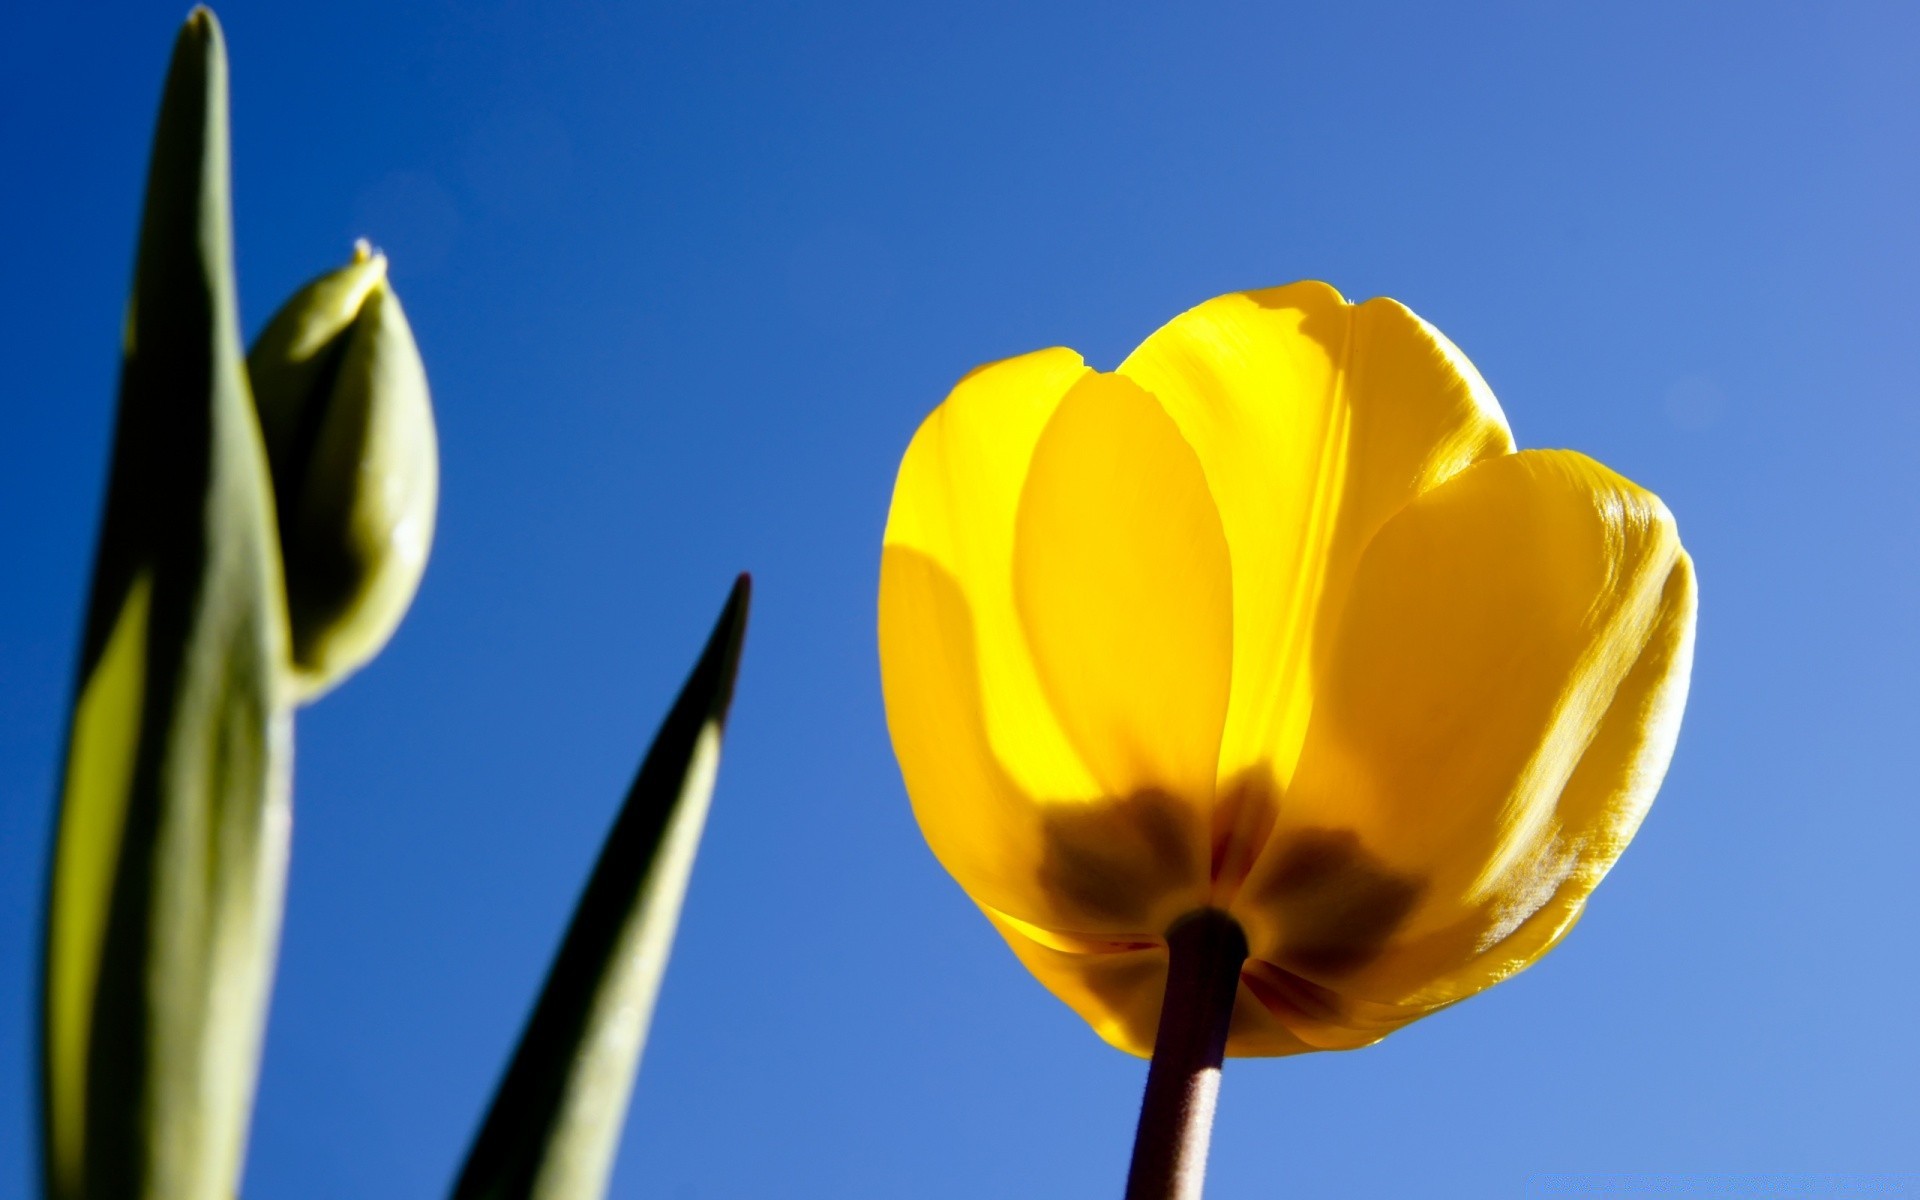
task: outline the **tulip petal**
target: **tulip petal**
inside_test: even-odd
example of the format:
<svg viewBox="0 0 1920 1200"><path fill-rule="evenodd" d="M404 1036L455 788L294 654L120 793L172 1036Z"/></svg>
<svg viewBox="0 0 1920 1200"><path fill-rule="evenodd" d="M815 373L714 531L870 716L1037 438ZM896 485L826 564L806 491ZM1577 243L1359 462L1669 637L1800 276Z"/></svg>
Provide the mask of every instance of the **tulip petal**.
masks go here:
<svg viewBox="0 0 1920 1200"><path fill-rule="evenodd" d="M882 675L889 729L916 819L934 854L970 897L1048 944L1101 953L1136 948L1179 915L1205 902L1205 872L1193 808L1161 796L1037 798L1023 790L1004 769L988 740L973 618L968 602L954 578L926 554L892 544L883 553L879 626Z"/></svg>
<svg viewBox="0 0 1920 1200"><path fill-rule="evenodd" d="M1092 374L1071 351L1053 349L992 365L969 375L918 432L901 468L884 549L880 595L880 651L889 725L916 816L932 850L972 897L1036 928L1099 938L1158 932L1170 919L1205 901L1205 845L1194 816L1203 802L1179 802L1164 792L1115 792L1096 779L1068 738L1040 681L1014 602L1013 568L1016 512L1036 445L1067 391ZM1179 451L1192 458L1151 400L1129 389ZM1219 678L1216 714L1224 697L1224 654L1216 654ZM1205 769L1193 773L1203 787L1210 783ZM1194 759L1204 768L1212 750Z"/></svg>
<svg viewBox="0 0 1920 1200"><path fill-rule="evenodd" d="M1067 740L1041 688L1014 606L1012 577L1015 515L1036 442L1064 395L1080 379L1092 374L1077 353L1056 347L983 366L965 377L919 429L901 463L885 536L886 547L914 551L953 582L972 621L970 677L889 675L889 717L909 687L968 693L980 698L985 739L983 743L1019 790L1031 796L1085 798L1099 789ZM913 602L906 594L890 595L883 579L880 601L883 624L892 604ZM902 651L929 670L936 665L926 652ZM883 666L890 656L883 637Z"/></svg>
<svg viewBox="0 0 1920 1200"><path fill-rule="evenodd" d="M883 550L879 614L880 654L888 727L916 818L935 856L970 896L1032 920L1057 919L1058 913L1034 876L1040 856L1036 806L999 765L986 728L973 616L955 578L926 553L891 543Z"/></svg>
<svg viewBox="0 0 1920 1200"><path fill-rule="evenodd" d="M1169 959L1163 941L1127 947L1081 947L1011 919L987 906L982 910L1019 959L1044 987L1079 1015L1110 1045L1140 1057L1151 1056Z"/></svg>
<svg viewBox="0 0 1920 1200"><path fill-rule="evenodd" d="M1151 396L1120 375L1083 377L1060 403L1036 446L1016 519L1014 587L1016 604L1044 690L1071 741L1109 799L1160 796L1185 806L1195 820L1204 820L1211 803L1232 663L1232 593L1227 544L1199 462L1171 419Z"/></svg>
<svg viewBox="0 0 1920 1200"><path fill-rule="evenodd" d="M1401 948L1372 980L1358 981L1374 992L1406 995L1411 1003L1440 1006L1472 994L1523 970L1557 944L1577 922L1587 900L1638 830L1673 754L1689 683L1697 600L1692 562L1683 552L1668 575L1644 649L1626 677L1558 799L1558 838L1536 844L1525 871L1510 871L1498 902L1467 911L1462 918Z"/></svg>
<svg viewBox="0 0 1920 1200"><path fill-rule="evenodd" d="M1482 461L1424 494L1385 524L1361 559L1344 611L1316 655L1316 703L1309 732L1267 848L1234 904L1257 958L1353 1004L1408 1005L1407 1019L1476 990L1526 965L1561 935L1638 826L1670 759L1686 688L1694 613L1692 571L1668 512L1657 498L1584 456L1564 451L1534 451Z"/></svg>
<svg viewBox="0 0 1920 1200"><path fill-rule="evenodd" d="M1381 298L1350 306L1326 284L1308 282L1221 297L1190 310L1153 333L1118 369L1157 397L1197 453L1219 510L1233 562L1233 688L1219 762L1219 778L1229 782L1251 771L1269 772L1282 786L1290 776L1313 709L1311 655L1327 615L1339 611L1360 552L1383 522L1416 496L1481 458L1512 452L1512 440L1496 400L1474 368L1445 337L1397 302Z"/></svg>

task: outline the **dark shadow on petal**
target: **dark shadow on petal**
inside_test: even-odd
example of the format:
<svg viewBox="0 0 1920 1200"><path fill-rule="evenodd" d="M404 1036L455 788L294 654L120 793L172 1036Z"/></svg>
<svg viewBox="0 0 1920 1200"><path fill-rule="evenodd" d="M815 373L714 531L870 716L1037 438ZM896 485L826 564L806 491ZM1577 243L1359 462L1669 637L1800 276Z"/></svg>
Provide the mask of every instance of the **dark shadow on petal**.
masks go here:
<svg viewBox="0 0 1920 1200"><path fill-rule="evenodd" d="M1349 972L1375 958L1415 904L1425 883L1417 877L1396 873L1364 848L1355 834L1345 830L1312 829L1286 835L1274 870L1246 900L1277 915L1282 932L1284 968L1313 974L1334 975Z"/></svg>
<svg viewBox="0 0 1920 1200"><path fill-rule="evenodd" d="M1265 846L1274 825L1279 803L1280 789L1269 767L1248 767L1223 784L1217 792L1211 819L1210 877L1212 884L1212 904L1223 909L1229 906Z"/></svg>
<svg viewBox="0 0 1920 1200"><path fill-rule="evenodd" d="M1044 857L1039 869L1040 885L1076 908L1113 924L1156 935L1164 931L1145 928L1150 915L1168 892L1183 888L1202 896L1196 822L1189 805L1159 790L1145 790L1120 799L1046 805L1041 811Z"/></svg>

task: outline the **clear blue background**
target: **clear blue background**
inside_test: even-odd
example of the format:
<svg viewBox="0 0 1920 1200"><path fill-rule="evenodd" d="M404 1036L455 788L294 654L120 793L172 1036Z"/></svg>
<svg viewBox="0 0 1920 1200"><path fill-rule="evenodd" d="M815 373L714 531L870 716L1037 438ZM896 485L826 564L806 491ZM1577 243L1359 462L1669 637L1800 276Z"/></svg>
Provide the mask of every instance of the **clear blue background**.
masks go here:
<svg viewBox="0 0 1920 1200"><path fill-rule="evenodd" d="M235 0L221 8L232 52L237 232L247 330L364 234L388 250L434 382L446 472L437 547L415 610L378 663L300 718L295 867L246 1192L278 1199L435 1196L450 1180L636 760L739 568L760 585L731 741L613 1189L616 1197L1117 1197L1142 1074L1033 983L928 854L912 822L884 729L872 630L879 541L896 461L921 417L976 362L1061 343L1108 367L1165 318L1218 292L1309 277L1404 300L1451 335L1485 371L1524 445L1580 447L1666 497L1698 562L1703 595L1694 690L1672 774L1643 831L1568 942L1526 975L1361 1052L1229 1066L1210 1196L1506 1197L1543 1171L1918 1170L1915 899L1920 355L1920 15L1904 4L1143 5L483 2L290 4ZM179 6L41 1L10 12L0 48L0 355L0 1195L28 1194L34 1170L32 993L57 764L107 452L118 340L151 120Z"/></svg>

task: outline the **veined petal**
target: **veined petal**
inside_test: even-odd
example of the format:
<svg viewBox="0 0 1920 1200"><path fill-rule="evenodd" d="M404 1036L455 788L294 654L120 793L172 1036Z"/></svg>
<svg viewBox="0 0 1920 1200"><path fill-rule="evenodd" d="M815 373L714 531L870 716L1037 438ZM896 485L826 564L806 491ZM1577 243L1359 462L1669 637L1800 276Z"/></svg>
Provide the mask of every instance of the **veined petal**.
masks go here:
<svg viewBox="0 0 1920 1200"><path fill-rule="evenodd" d="M1084 1019L1110 1045L1141 1058L1151 1057L1164 995L1169 956L1164 940L1156 938L1133 946L1081 945L1033 929L985 906L982 910L1022 963L1044 987ZM1284 1055L1328 1048L1300 1038L1274 1018L1243 979L1235 1003L1228 1053L1235 1055Z"/></svg>
<svg viewBox="0 0 1920 1200"><path fill-rule="evenodd" d="M1692 575L1670 515L1657 498L1589 459L1566 451L1534 451L1482 461L1421 496L1382 526L1359 565L1343 612L1318 653L1313 721L1269 843L1235 903L1256 958L1357 1001L1427 1008L1458 998L1524 966L1557 939L1638 826L1670 758L1686 687L1694 612Z"/></svg>
<svg viewBox="0 0 1920 1200"><path fill-rule="evenodd" d="M914 550L947 574L957 587L971 616L977 677L928 685L972 690L982 705L987 745L1018 789L1030 796L1085 798L1098 787L1067 741L1041 689L1014 606L1013 551L1016 510L1037 440L1064 396L1077 381L1092 374L1077 353L1055 347L980 367L964 378L920 427L902 461L884 538L887 546Z"/></svg>
<svg viewBox="0 0 1920 1200"><path fill-rule="evenodd" d="M1152 1054L1166 983L1169 957L1164 939L1154 938L1132 944L1060 937L983 906L983 911L1019 959L1044 987L1088 1022L1103 1040L1123 1051L1145 1058ZM1244 967L1231 1020L1227 1054L1238 1057L1273 1056L1366 1046L1436 1006L1389 1005L1350 999L1254 959Z"/></svg>
<svg viewBox="0 0 1920 1200"><path fill-rule="evenodd" d="M1090 375L1077 382L1052 416L1035 449L1016 520L1013 594L1043 688L1066 733L1108 798L1163 795L1181 803L1203 824L1210 809L1232 665L1231 571L1226 541L1198 459L1160 405L1136 384L1118 375Z"/></svg>
<svg viewBox="0 0 1920 1200"><path fill-rule="evenodd" d="M1579 919L1587 899L1632 839L1652 802L1674 750L1689 684L1697 603L1696 583L1690 558L1682 552L1666 579L1653 629L1560 796L1555 824L1567 833L1536 850L1531 872L1510 872L1502 903L1468 912L1463 919L1402 948L1367 985L1375 990L1407 994L1414 1003L1442 1005L1479 991L1524 969L1558 943ZM1547 899L1527 914L1543 893Z"/></svg>
<svg viewBox="0 0 1920 1200"><path fill-rule="evenodd" d="M1218 768L1223 781L1262 771L1283 787L1290 776L1314 706L1310 657L1328 613L1338 613L1360 552L1384 521L1418 495L1484 456L1510 453L1514 445L1497 402L1472 365L1443 335L1396 302L1382 298L1351 306L1326 284L1308 282L1215 298L1185 313L1151 335L1118 369L1158 398L1199 457L1218 509L1233 562L1233 684Z"/></svg>

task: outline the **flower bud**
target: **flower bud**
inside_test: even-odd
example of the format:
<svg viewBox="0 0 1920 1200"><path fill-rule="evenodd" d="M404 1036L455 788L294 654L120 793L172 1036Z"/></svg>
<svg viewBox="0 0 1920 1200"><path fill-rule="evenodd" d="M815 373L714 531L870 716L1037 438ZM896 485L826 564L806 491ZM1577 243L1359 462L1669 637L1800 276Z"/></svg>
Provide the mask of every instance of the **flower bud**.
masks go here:
<svg viewBox="0 0 1920 1200"><path fill-rule="evenodd" d="M371 253L363 240L350 264L308 284L274 315L249 354L248 366L273 480L291 624L294 677L301 700L308 700L329 689L377 653L395 629L416 591L431 544L438 490L437 443L424 368L400 303L388 284L385 256Z"/></svg>

